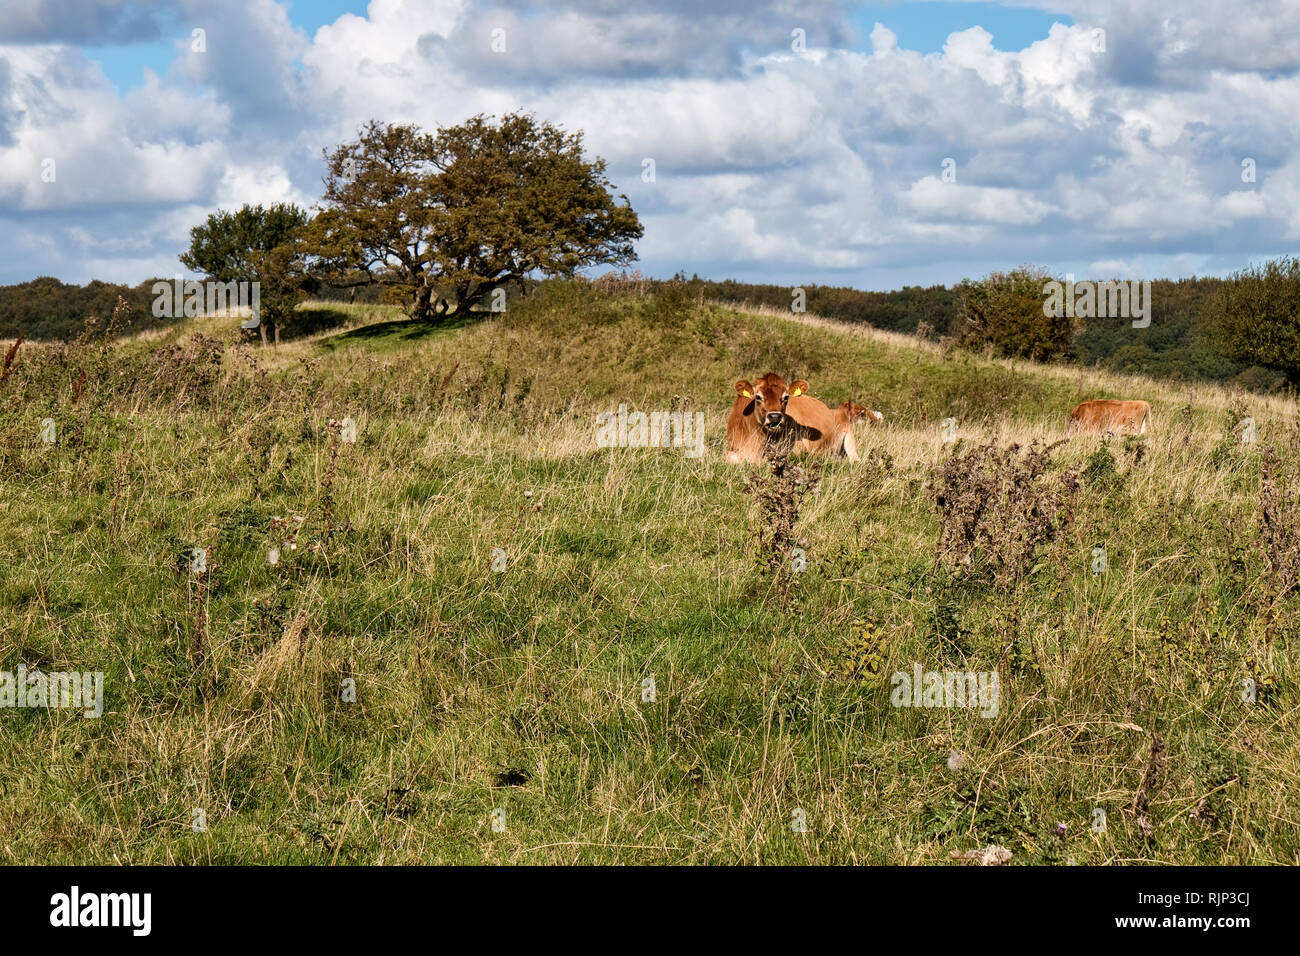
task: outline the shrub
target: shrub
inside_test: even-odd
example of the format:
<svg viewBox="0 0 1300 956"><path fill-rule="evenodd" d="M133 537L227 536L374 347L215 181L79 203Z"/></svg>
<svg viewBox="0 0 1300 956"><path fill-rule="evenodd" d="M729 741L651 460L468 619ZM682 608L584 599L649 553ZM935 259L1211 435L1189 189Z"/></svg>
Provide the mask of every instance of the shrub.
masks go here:
<svg viewBox="0 0 1300 956"><path fill-rule="evenodd" d="M1300 487L1293 469L1286 469L1272 445L1262 449L1260 493L1260 545L1266 571L1269 588L1275 598L1283 598L1292 591L1300 580Z"/></svg>
<svg viewBox="0 0 1300 956"><path fill-rule="evenodd" d="M941 526L935 558L957 568L980 569L991 575L997 585L1004 586L1025 575L1031 569L1039 549L1059 536L1072 519L1080 479L1075 469L1047 478L1052 446L1042 447L1036 442L1023 452L1017 443L1004 449L991 442L962 455L954 455L933 469L927 486Z"/></svg>
<svg viewBox="0 0 1300 956"><path fill-rule="evenodd" d="M1080 326L1078 320L1068 317L1054 318L1044 314L1044 285L1051 277L1040 269L1021 267L1005 273L995 272L980 280L964 280L956 288L958 311L954 330L959 345L978 350L991 347L996 354L1040 361L1072 357L1075 334Z"/></svg>
<svg viewBox="0 0 1300 956"><path fill-rule="evenodd" d="M1083 481L1089 487L1105 491L1117 489L1122 485L1122 477L1118 469L1118 462L1110 449L1108 441L1104 440L1089 457L1082 474Z"/></svg>
<svg viewBox="0 0 1300 956"><path fill-rule="evenodd" d="M787 455L773 454L768 461L768 473L755 472L747 481L746 490L754 495L759 509L758 542L765 569L773 575L779 596L784 601L795 581L794 548L804 543L796 538L795 531L804 497L816 489L820 475L820 463L813 462L807 467L791 464Z"/></svg>

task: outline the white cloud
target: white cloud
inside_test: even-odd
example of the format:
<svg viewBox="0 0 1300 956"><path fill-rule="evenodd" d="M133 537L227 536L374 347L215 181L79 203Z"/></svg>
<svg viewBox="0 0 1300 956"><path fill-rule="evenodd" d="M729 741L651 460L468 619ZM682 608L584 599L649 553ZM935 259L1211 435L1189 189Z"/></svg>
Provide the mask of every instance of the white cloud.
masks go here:
<svg viewBox="0 0 1300 956"><path fill-rule="evenodd" d="M1300 110L1300 26L1284 0L1246 0L1236 7L1191 0L1175 14L1154 0L1135 0L1117 11L1102 0L1061 0L1051 8L1073 17L1021 51L997 50L983 27L953 32L938 54L900 48L896 33L878 22L856 47L838 2L670 3L651 14L597 0L495 6L470 0L371 0L366 17L346 15L308 36L275 0L228 0L219 19L199 0L121 4L60 0L64 11L84 10L83 27L54 23L37 4L15 0L1 14L0 91L0 281L18 281L43 271L78 280L173 273L189 227L218 206L286 201L308 204L320 194L321 150L351 137L368 118L436 125L519 108L584 133L590 150L608 158L610 177L644 215L643 268L661 274L681 269L777 281L839 281L872 287L944 280L1023 262L1204 267L1207 247L1227 261L1300 239L1300 164L1293 118ZM101 38L169 35L166 25L201 21L208 32L206 53L181 52L171 70L123 96L70 42ZM807 29L808 53L791 50L791 25ZM957 183L939 178L944 157L957 160ZM41 182L41 160L56 159L57 182ZM1242 158L1257 162L1257 182L1241 182ZM492 30L505 28L506 53L491 51ZM656 160L656 182L640 180L646 157ZM1104 51L1092 30L1104 25Z"/></svg>
<svg viewBox="0 0 1300 956"><path fill-rule="evenodd" d="M903 207L913 212L921 219L946 221L959 220L992 224L1027 224L1040 222L1052 208L1021 190L963 185L953 182L943 182L939 177L927 176L915 183L900 197Z"/></svg>

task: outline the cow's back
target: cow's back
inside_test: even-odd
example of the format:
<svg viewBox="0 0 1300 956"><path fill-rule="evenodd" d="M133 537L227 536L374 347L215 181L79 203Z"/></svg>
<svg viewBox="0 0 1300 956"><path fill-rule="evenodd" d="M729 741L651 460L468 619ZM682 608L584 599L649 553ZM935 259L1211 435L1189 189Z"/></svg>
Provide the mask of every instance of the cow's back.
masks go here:
<svg viewBox="0 0 1300 956"><path fill-rule="evenodd" d="M1149 404L1142 400L1127 401L1108 399L1086 401L1076 406L1069 415L1069 425L1070 429L1107 431L1130 430L1139 434L1145 432L1150 412Z"/></svg>
<svg viewBox="0 0 1300 956"><path fill-rule="evenodd" d="M851 435L851 424L847 422L846 416L830 408L819 400L805 394L791 398L787 408L787 414L797 424L798 438L794 447L795 452L832 455L842 453L846 432Z"/></svg>

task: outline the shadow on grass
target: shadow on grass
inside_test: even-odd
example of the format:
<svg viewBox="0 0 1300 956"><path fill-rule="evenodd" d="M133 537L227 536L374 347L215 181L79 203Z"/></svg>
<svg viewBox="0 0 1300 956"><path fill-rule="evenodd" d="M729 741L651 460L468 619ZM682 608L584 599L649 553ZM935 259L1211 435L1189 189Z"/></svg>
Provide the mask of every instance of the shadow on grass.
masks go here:
<svg viewBox="0 0 1300 956"><path fill-rule="evenodd" d="M305 337L344 325L352 318L346 311L327 308L299 308L293 313L291 325L285 329L284 338L289 340Z"/></svg>
<svg viewBox="0 0 1300 956"><path fill-rule="evenodd" d="M419 322L408 319L391 320L374 323L331 336L318 342L320 348L329 350L361 343L378 344L384 342L399 344L419 341L466 327L482 316L475 314L432 322Z"/></svg>

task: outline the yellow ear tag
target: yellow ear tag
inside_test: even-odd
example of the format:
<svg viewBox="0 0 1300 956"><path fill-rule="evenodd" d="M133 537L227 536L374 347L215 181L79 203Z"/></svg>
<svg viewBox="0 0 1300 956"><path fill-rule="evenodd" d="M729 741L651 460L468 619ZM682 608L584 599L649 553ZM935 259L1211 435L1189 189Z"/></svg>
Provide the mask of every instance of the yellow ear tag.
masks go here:
<svg viewBox="0 0 1300 956"><path fill-rule="evenodd" d="M802 394L802 389L798 388L794 388L791 393L794 398Z"/></svg>
<svg viewBox="0 0 1300 956"><path fill-rule="evenodd" d="M742 393L744 397L753 397L752 392L746 390Z"/></svg>

